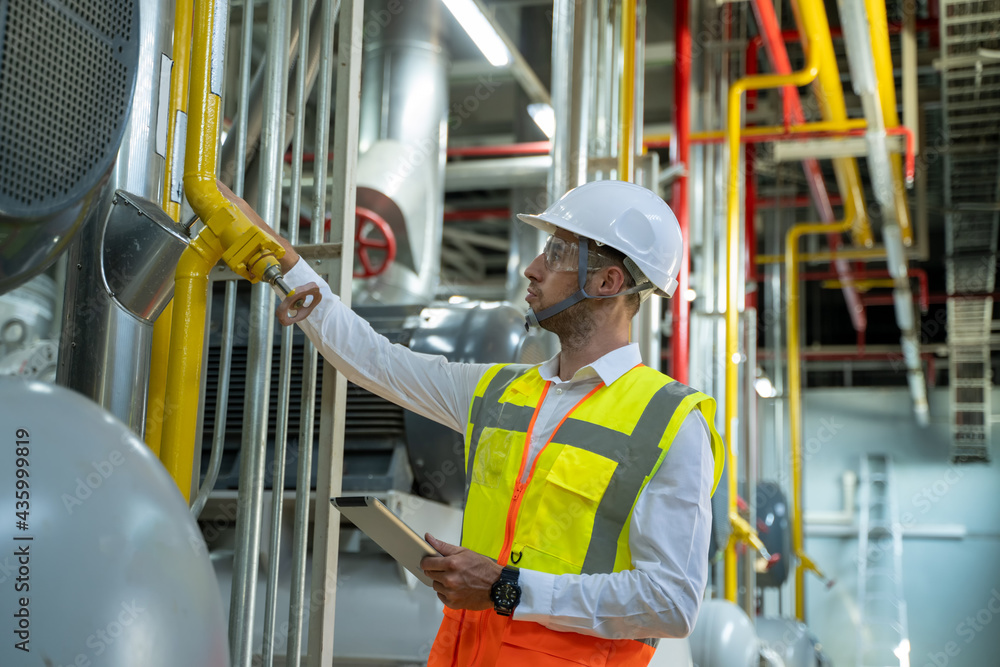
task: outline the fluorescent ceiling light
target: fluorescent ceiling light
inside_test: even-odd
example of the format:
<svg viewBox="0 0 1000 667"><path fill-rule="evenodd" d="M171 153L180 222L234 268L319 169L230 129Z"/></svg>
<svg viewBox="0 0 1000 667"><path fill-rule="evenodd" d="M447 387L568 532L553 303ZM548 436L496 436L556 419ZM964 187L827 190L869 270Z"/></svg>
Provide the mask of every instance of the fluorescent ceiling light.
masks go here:
<svg viewBox="0 0 1000 667"><path fill-rule="evenodd" d="M555 119L553 107L546 103L533 103L528 105L527 109L529 114L536 124L550 140L554 138L555 130Z"/></svg>
<svg viewBox="0 0 1000 667"><path fill-rule="evenodd" d="M482 12L479 4L473 0L442 0L445 5L490 63L497 68L510 64L510 55L501 38Z"/></svg>

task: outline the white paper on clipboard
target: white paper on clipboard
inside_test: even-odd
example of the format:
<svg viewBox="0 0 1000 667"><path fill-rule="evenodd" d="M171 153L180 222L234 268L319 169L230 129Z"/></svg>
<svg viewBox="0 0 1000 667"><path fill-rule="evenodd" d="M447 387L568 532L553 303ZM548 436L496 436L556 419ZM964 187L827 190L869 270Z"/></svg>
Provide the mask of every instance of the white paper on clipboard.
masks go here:
<svg viewBox="0 0 1000 667"><path fill-rule="evenodd" d="M342 496L331 498L332 505L420 581L428 586L432 586L433 581L424 574L419 565L423 556L440 554L374 496Z"/></svg>

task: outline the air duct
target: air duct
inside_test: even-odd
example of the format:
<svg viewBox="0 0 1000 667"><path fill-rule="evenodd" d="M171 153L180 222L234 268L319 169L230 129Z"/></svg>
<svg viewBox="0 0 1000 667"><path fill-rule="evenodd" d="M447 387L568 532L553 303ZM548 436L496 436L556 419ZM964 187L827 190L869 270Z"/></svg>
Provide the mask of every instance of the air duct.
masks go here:
<svg viewBox="0 0 1000 667"><path fill-rule="evenodd" d="M67 246L73 235L81 228L111 168L128 119L140 54L140 12L134 0L53 0L42 3L32 0L10 0L0 3L0 292L5 292L47 269Z"/></svg>
<svg viewBox="0 0 1000 667"><path fill-rule="evenodd" d="M443 11L439 0L414 0L402 7L394 0L379 0L366 9L366 40L364 57L357 176L357 205L385 219L397 240L397 257L381 275L356 281L353 299L356 305L429 303L434 297L439 273L442 230L445 152L447 140L448 56L443 44Z"/></svg>

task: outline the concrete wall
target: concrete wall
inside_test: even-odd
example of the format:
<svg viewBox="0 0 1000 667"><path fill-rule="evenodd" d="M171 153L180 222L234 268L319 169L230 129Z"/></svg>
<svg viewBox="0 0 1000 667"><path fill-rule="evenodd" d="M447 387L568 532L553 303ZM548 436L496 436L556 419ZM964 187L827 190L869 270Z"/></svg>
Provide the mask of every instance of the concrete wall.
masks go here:
<svg viewBox="0 0 1000 667"><path fill-rule="evenodd" d="M897 499L902 522L912 532L935 532L944 525L965 527L966 535L960 539L908 535L903 542L903 573L911 645L910 664L914 667L987 667L1000 664L1000 465L1000 445L993 440L994 463L953 465L949 460L948 389L935 390L931 395L932 424L923 430L914 423L909 396L905 389L844 388L806 391L805 400L804 442L807 450L804 487L806 511L833 511L842 508L841 473L848 468L857 471L861 455L883 451L893 456ZM856 621L857 537L823 537L807 527L806 550L836 583L830 590L810 574L807 585L807 621L838 667L855 665ZM762 455L766 462L768 449L773 446L774 410L762 405ZM773 605L766 611L771 615L777 611Z"/></svg>

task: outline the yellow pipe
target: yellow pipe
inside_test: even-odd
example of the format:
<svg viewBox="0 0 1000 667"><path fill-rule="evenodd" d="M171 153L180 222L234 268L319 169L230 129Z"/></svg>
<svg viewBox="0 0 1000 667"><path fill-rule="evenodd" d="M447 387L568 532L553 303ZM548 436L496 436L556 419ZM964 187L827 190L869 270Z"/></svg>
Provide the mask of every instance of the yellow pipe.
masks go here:
<svg viewBox="0 0 1000 667"><path fill-rule="evenodd" d="M814 83L814 89L823 119L839 123L848 120L839 70L835 56L826 13L822 0L800 0L791 3L800 35L809 35L810 48L818 49L819 74ZM852 158L838 158L833 160L835 174L844 203L845 217L853 220L854 226L851 230L853 240L856 245L867 247L874 245L865 203L864 193L856 160Z"/></svg>
<svg viewBox="0 0 1000 667"><path fill-rule="evenodd" d="M209 229L204 229L182 254L176 270L174 298L176 311L171 330L171 361L167 378L165 415L161 460L174 479L186 501L190 501L196 438L198 397L200 393L202 355L205 329L209 273L222 256L224 250Z"/></svg>
<svg viewBox="0 0 1000 667"><path fill-rule="evenodd" d="M737 424L739 359L738 354L738 303L740 243L739 188L741 145L740 141L742 101L744 91L783 87L788 85L803 86L815 79L819 70L818 48L809 48L804 69L785 75L756 75L739 79L729 88L726 138L729 151L729 167L727 197L727 279L724 426L726 434L727 452L728 515L734 526L740 518L737 509L737 463L735 447ZM737 559L735 543L726 548L724 556L724 594L727 600L735 603L737 594ZM815 39L812 33L808 33L810 42Z"/></svg>
<svg viewBox="0 0 1000 667"><path fill-rule="evenodd" d="M175 222L180 220L180 202L174 202L171 194L173 189L174 155L176 120L178 113L186 114L191 45L193 0L176 0L172 54L173 60L168 107L167 138L165 157L163 192L161 201L163 209ZM146 442L155 455L159 455L161 445L167 370L169 361L169 346L173 305L173 300L164 308L154 325L150 367L145 436Z"/></svg>
<svg viewBox="0 0 1000 667"><path fill-rule="evenodd" d="M144 438L147 445L155 456L159 457L161 449L167 376L169 364L170 336L174 301L170 300L154 323L151 352Z"/></svg>
<svg viewBox="0 0 1000 667"><path fill-rule="evenodd" d="M886 130L900 126L896 105L896 93L885 3L881 0L865 0L868 17L881 110ZM897 220L904 246L911 246L913 241L913 230L904 186L902 158L898 153L891 153L890 158L894 186L893 190Z"/></svg>
<svg viewBox="0 0 1000 667"><path fill-rule="evenodd" d="M887 253L884 247L873 247L873 248L830 251L823 251L812 253L800 253L799 262L830 262L840 259L851 261L878 261L887 259ZM758 255L755 262L760 265L767 264L777 264L786 262L786 255Z"/></svg>
<svg viewBox="0 0 1000 667"><path fill-rule="evenodd" d="M753 136L770 135L786 133L838 132L842 131L864 129L868 126L864 119L847 119L840 121L819 121L795 125L791 125L787 128L783 126L758 126L741 129L741 136ZM689 138L694 142L704 142L716 140L724 140L726 136L726 131L705 131L707 132L692 133ZM657 140L661 135L650 135L644 140ZM663 135L669 139L670 135Z"/></svg>
<svg viewBox="0 0 1000 667"><path fill-rule="evenodd" d="M622 0L621 37L623 53L623 68L619 110L618 165L618 180L631 182L634 178L634 165L635 143L634 139L635 93L636 19L636 0Z"/></svg>
<svg viewBox="0 0 1000 667"><path fill-rule="evenodd" d="M854 223L847 208L848 216L842 221L833 224L815 223L795 224L786 235L785 258L787 312L786 321L790 439L790 448L792 483L789 511L792 527L792 550L797 558L795 577L796 618L803 622L805 617L805 570L811 569L819 573L812 561L805 555L803 529L802 488L802 409L800 357L799 264L801 260L799 250L799 240L802 236L812 234L838 234L851 230Z"/></svg>
<svg viewBox="0 0 1000 667"><path fill-rule="evenodd" d="M184 184L188 201L205 226L182 256L175 277L175 308L171 330L170 365L168 370L161 457L185 498L189 500L193 465L209 272L220 258L237 274L253 282L259 281L268 269L276 268L284 250L278 242L251 222L244 213L219 191L216 180L218 132L221 115L221 70L213 70L213 65L221 67L222 58L215 63L211 51L224 45L214 44L215 2L198 2L195 7L191 74L190 121L186 144ZM225 30L218 37L225 38Z"/></svg>

